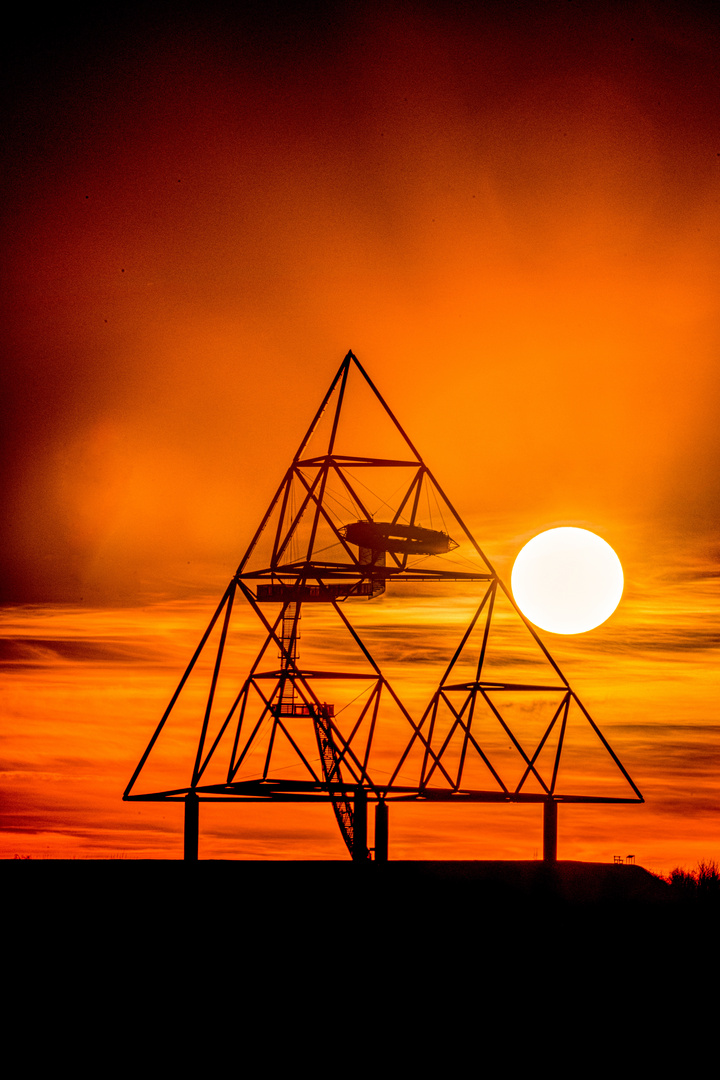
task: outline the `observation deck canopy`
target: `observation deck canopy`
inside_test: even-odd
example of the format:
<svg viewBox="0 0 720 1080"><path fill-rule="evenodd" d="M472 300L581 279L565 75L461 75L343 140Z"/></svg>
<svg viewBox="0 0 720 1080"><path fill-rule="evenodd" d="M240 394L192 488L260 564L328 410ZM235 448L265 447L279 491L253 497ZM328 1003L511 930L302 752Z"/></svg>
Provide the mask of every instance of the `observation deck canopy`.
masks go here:
<svg viewBox="0 0 720 1080"><path fill-rule="evenodd" d="M458 543L445 533L414 525L405 525L395 522L377 522L370 520L353 522L338 529L339 534L350 543L366 549L405 554L445 554L458 547Z"/></svg>

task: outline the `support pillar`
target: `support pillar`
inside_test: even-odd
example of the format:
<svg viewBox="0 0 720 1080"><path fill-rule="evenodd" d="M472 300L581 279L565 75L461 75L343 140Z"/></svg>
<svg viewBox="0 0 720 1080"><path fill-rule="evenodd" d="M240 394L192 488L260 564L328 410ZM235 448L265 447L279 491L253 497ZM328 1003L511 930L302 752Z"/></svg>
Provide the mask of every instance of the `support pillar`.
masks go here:
<svg viewBox="0 0 720 1080"><path fill-rule="evenodd" d="M551 796L545 799L543 806L543 860L547 863L555 863L557 859L557 801Z"/></svg>
<svg viewBox="0 0 720 1080"><path fill-rule="evenodd" d="M367 836L367 795L364 788L358 787L355 792L353 820L353 844L352 857L353 861L364 861L368 859Z"/></svg>
<svg viewBox="0 0 720 1080"><path fill-rule="evenodd" d="M376 804L375 815L375 862L388 862L389 829L389 812L387 803L383 800L378 800Z"/></svg>
<svg viewBox="0 0 720 1080"><path fill-rule="evenodd" d="M185 796L184 833L184 862L198 862L199 822L199 800L195 791L191 791Z"/></svg>

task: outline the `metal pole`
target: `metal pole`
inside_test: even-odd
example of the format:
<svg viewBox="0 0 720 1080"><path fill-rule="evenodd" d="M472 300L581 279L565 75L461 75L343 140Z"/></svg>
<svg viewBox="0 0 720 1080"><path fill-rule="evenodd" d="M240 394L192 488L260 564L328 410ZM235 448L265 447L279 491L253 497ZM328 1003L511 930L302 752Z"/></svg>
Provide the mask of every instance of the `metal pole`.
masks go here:
<svg viewBox="0 0 720 1080"><path fill-rule="evenodd" d="M551 796L544 800L543 808L543 860L547 863L555 863L557 859L557 801Z"/></svg>
<svg viewBox="0 0 720 1080"><path fill-rule="evenodd" d="M364 861L368 858L367 841L367 794L364 788L360 786L355 789L353 824L352 857L353 861Z"/></svg>
<svg viewBox="0 0 720 1080"><path fill-rule="evenodd" d="M199 822L199 800L195 791L189 791L185 798L184 835L184 862L198 862Z"/></svg>
<svg viewBox="0 0 720 1080"><path fill-rule="evenodd" d="M376 803L375 818L375 862L388 862L389 829L389 811L387 803L381 799Z"/></svg>

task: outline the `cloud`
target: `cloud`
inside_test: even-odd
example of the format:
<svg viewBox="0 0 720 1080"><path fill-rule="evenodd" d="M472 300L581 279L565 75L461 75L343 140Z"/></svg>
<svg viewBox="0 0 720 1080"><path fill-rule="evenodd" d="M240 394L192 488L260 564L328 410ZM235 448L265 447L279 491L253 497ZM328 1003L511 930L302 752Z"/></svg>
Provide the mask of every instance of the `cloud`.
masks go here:
<svg viewBox="0 0 720 1080"><path fill-rule="evenodd" d="M26 637L6 638L0 636L0 666L12 669L18 666L27 667L51 667L59 663L99 664L115 668L126 664L134 667L150 665L154 666L168 660L150 641L132 643L120 641L94 640L86 638L71 638L67 639Z"/></svg>
<svg viewBox="0 0 720 1080"><path fill-rule="evenodd" d="M720 648L720 629L713 626L679 627L673 629L659 623L656 627L650 626L643 630L635 628L623 634L621 639L612 641L607 639L601 642L593 642L588 648L602 653L635 656L642 654L666 653L671 654L702 653Z"/></svg>

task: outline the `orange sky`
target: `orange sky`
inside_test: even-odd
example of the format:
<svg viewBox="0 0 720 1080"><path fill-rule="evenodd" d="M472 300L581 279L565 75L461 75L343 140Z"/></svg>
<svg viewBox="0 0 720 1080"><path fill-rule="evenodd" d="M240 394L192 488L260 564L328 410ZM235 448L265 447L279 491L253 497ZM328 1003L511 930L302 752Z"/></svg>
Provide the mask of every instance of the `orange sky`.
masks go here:
<svg viewBox="0 0 720 1080"><path fill-rule="evenodd" d="M7 59L10 91L2 205L4 246L3 483L3 853L177 855L181 839L177 809L122 804L119 796L160 713L346 349L356 352L506 581L515 555L529 535L553 524L585 524L613 544L626 568L626 597L606 627L573 641L546 635L550 648L647 798L646 806L561 812L560 857L607 858L626 849L658 870L718 855L717 579L719 266L718 28L699 9L662 4L515 5L391 4L324 6L289 16L280 5L240 17L217 6L94 18L22 33ZM391 854L440 855L531 857L540 845L539 821L504 810L473 810L471 822L408 812L391 830ZM202 836L206 854L344 857L333 820L312 811L299 827L277 807L245 829L211 816Z"/></svg>

